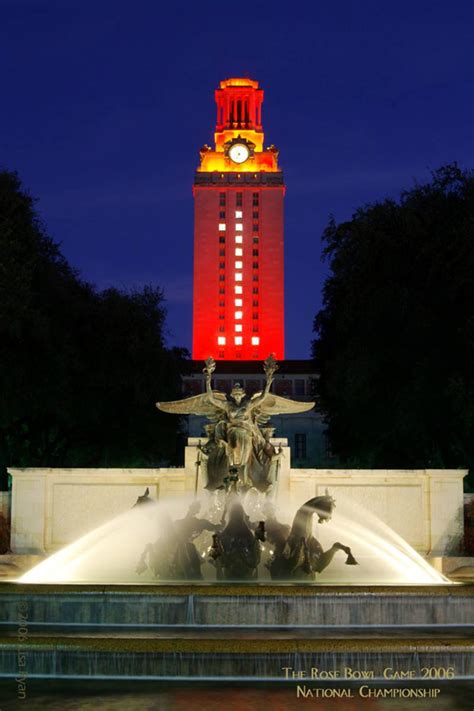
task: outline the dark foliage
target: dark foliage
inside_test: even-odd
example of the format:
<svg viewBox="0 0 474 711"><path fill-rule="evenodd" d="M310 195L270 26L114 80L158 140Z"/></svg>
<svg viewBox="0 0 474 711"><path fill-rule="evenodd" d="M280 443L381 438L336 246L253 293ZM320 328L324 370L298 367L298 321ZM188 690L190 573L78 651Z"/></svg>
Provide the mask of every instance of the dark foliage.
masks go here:
<svg viewBox="0 0 474 711"><path fill-rule="evenodd" d="M165 315L163 292L151 287L130 294L113 288L101 293L80 279L61 254L58 247L45 233L34 210L34 202L24 191L16 174L0 171L0 466L128 466L155 465L163 461L173 461L176 455L179 420L158 412L154 405L158 398L165 400L179 397L181 373L185 368L185 350L167 348L163 338Z"/></svg>
<svg viewBox="0 0 474 711"><path fill-rule="evenodd" d="M418 185L403 194L399 202L388 200L359 209L350 221L338 225L331 219L324 235L326 256L332 271L325 284L323 308L316 317L314 327L318 339L313 342L313 353L320 375L318 390L321 406L325 412L331 446L343 463L367 467L474 467L474 178L454 164L437 170L428 185Z"/></svg>

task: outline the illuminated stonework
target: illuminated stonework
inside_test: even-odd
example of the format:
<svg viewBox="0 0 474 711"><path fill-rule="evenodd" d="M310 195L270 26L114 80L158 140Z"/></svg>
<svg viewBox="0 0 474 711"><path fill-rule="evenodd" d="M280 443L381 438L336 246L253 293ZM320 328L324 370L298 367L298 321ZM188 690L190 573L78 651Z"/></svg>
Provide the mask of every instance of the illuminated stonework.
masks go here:
<svg viewBox="0 0 474 711"><path fill-rule="evenodd" d="M210 356L220 360L263 359L273 352L279 360L284 358L283 225L283 201L285 190L282 173L278 163L278 151L273 145L265 149L261 117L261 110L264 93L257 82L246 78L233 78L222 81L215 93L217 116L214 149L206 145L200 150L200 164L195 174L194 187L195 208L193 358L202 360ZM235 295L239 295L239 304L235 303ZM235 336L237 319L239 336ZM235 306L241 308L236 317Z"/></svg>

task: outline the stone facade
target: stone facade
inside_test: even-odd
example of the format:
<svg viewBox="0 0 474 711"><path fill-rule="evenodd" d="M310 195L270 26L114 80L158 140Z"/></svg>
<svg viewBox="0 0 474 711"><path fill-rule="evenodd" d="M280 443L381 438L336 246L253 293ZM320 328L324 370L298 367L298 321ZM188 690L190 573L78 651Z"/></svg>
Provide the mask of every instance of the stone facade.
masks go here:
<svg viewBox="0 0 474 711"><path fill-rule="evenodd" d="M164 499L192 493L195 486L198 439L191 438L185 450L185 464L184 468L116 469L71 469L13 468L9 470L13 480L12 499L12 533L11 548L14 553L52 553L133 506L147 486L153 499ZM452 552L463 535L463 479L468 470L361 470L339 469L296 469L291 467L291 452L286 439L273 439L273 443L282 445L284 454L279 473L278 496L296 507L310 498L324 493L327 487L337 501L338 495L348 495L391 527L422 555L441 556ZM201 471L198 489L204 486L205 471Z"/></svg>

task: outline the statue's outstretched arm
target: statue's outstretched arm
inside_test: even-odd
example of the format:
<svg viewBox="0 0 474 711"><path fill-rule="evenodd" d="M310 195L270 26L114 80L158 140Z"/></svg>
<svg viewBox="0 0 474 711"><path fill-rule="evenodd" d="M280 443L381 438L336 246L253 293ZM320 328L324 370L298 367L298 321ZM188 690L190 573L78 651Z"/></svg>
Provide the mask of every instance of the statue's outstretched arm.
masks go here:
<svg viewBox="0 0 474 711"><path fill-rule="evenodd" d="M210 403L221 410L225 410L225 401L220 400L215 397L211 385L212 374L215 370L216 364L213 358L209 357L205 362L205 366L203 372L206 376L206 393Z"/></svg>

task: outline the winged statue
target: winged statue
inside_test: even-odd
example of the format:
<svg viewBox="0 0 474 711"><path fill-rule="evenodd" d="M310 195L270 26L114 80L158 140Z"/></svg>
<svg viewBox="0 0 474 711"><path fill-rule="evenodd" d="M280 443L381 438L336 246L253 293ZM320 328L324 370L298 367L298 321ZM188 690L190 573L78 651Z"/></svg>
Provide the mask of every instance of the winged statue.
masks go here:
<svg viewBox="0 0 474 711"><path fill-rule="evenodd" d="M249 397L239 383L235 384L230 393L226 394L212 389L211 384L212 374L217 366L213 358L209 358L205 361L206 393L176 401L156 403L157 408L165 412L174 414L206 416L212 424L206 428L209 436L208 443L201 448L204 457L208 458L208 488L215 489L225 485L230 480L237 482L243 488L254 486L262 491L266 491L272 486L271 475L272 464L278 459L279 454L271 444L267 432L268 428L261 429L273 415L302 413L311 410L314 406L314 402L301 402L275 395L270 391L278 364L272 355L263 362L266 379L264 390ZM220 465L216 466L218 460Z"/></svg>

